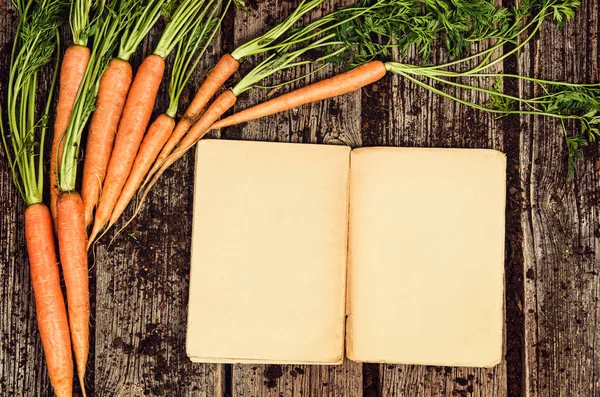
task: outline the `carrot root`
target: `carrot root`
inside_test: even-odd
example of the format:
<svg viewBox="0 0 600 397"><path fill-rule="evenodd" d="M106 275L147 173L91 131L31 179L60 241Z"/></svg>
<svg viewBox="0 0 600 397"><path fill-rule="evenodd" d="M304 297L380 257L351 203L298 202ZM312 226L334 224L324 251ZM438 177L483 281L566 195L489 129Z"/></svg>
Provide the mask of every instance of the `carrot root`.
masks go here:
<svg viewBox="0 0 600 397"><path fill-rule="evenodd" d="M81 194L84 205L86 227L93 221L93 210L97 205L110 158L117 129L123 110L132 79L132 69L130 63L114 57L109 64L100 81L97 104L90 123L84 163Z"/></svg>
<svg viewBox="0 0 600 397"><path fill-rule="evenodd" d="M166 114L161 114L150 127L146 135L143 140L133 166L131 172L115 206L109 222L108 228L110 228L120 217L135 194L159 152L167 140L171 135L175 126L175 120Z"/></svg>
<svg viewBox="0 0 600 397"><path fill-rule="evenodd" d="M56 395L60 397L70 397L72 393L72 386L73 366L70 335L67 315L60 283L60 275L58 266L54 236L54 223L48 207L43 204L35 204L28 207L25 212L25 234L30 263L30 273L36 304L37 322L44 351L50 380Z"/></svg>
<svg viewBox="0 0 600 397"><path fill-rule="evenodd" d="M164 59L154 54L147 57L140 67L131 86L119 125L118 130L96 213L90 239L90 245L109 221L115 205L129 175L150 119L160 84L164 73L165 65Z"/></svg>
<svg viewBox="0 0 600 397"><path fill-rule="evenodd" d="M89 328L90 310L87 249L87 236L85 224L83 203L79 194L74 192L61 193L57 206L58 236L59 250L67 293L69 321L71 337L79 381L84 391L84 380L89 351Z"/></svg>
<svg viewBox="0 0 600 397"><path fill-rule="evenodd" d="M183 116L176 126L171 136L162 149L148 175L149 178L157 171L164 160L169 156L180 141L201 116L210 100L233 74L239 69L239 62L228 53L220 58L217 64L207 75L205 80L198 90Z"/></svg>
<svg viewBox="0 0 600 397"><path fill-rule="evenodd" d="M338 75L293 91L257 105L238 112L215 123L211 128L218 129L260 118L281 112L306 104L330 98L348 93L375 82L384 77L387 72L385 64L380 61L371 61L347 72Z"/></svg>
<svg viewBox="0 0 600 397"><path fill-rule="evenodd" d="M51 152L50 167L50 208L56 229L57 213L57 204L59 195L58 182L58 165L61 160L64 145L63 136L67 129L76 97L90 59L90 52L89 48L83 46L73 45L67 49L63 58L60 74L60 81L58 99L56 110L56 116L54 126L54 134Z"/></svg>

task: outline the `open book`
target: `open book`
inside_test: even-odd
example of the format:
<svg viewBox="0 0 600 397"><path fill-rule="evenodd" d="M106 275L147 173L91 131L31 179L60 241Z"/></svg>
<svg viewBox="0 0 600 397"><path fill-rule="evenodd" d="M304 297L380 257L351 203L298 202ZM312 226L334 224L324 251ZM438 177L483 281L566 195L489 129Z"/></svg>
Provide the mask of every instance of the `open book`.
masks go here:
<svg viewBox="0 0 600 397"><path fill-rule="evenodd" d="M501 361L503 345L505 180L506 157L498 151L469 149L367 148L353 150L342 146L213 140L203 140L197 146L193 233L187 339L187 353L192 361L228 363L284 363L341 364L345 353L353 361L459 366L491 367Z"/></svg>

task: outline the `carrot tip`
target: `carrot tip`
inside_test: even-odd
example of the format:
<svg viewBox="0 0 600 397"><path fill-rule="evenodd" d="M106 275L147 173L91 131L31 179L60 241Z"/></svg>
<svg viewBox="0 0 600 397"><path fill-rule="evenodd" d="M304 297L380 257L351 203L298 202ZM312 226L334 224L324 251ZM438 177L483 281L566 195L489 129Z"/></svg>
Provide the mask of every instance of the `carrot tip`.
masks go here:
<svg viewBox="0 0 600 397"><path fill-rule="evenodd" d="M100 226L98 223L94 222L94 225L91 233L88 239L88 250L89 250L91 246L92 246L101 231L102 231L103 227L104 226Z"/></svg>
<svg viewBox="0 0 600 397"><path fill-rule="evenodd" d="M85 367L83 371L84 372L78 371L78 375L80 386L82 393L83 397L87 397L87 396L85 388Z"/></svg>

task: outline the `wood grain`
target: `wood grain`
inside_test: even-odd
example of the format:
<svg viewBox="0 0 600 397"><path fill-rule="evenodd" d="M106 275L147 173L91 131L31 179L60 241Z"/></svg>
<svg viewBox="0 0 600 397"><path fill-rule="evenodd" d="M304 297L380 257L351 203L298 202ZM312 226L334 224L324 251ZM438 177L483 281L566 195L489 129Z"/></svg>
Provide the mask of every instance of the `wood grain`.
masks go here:
<svg viewBox="0 0 600 397"><path fill-rule="evenodd" d="M250 122L240 127L230 128L222 132L224 138L233 139L312 143L347 144L355 147L361 145L360 126L360 93L355 93L320 103L309 105L270 117ZM232 391L234 396L355 396L362 395L362 369L360 364L346 360L343 366L314 366L302 365L296 366L234 365L232 373L233 383ZM234 44L240 44L265 31L274 24L287 16L293 4L285 2L265 1L258 4L249 15L237 13L235 21ZM237 109L242 109L250 105L264 101L267 96L268 90L255 89L239 98ZM273 84L282 79L288 80L300 77L309 70L302 69L269 79L266 85ZM332 73L330 69L315 74L308 78L302 79L301 84L318 80ZM314 17L332 8L340 2L328 1L323 10L313 13ZM242 74L256 64L256 59L248 60L242 68Z"/></svg>
<svg viewBox="0 0 600 397"><path fill-rule="evenodd" d="M424 147L444 147L489 148L503 151L503 132L500 125L493 117L432 93L396 75L389 76L378 86L367 87L364 91L363 100L364 110L362 124L365 145ZM381 364L379 368L380 375L379 384L382 395L404 396L408 397L417 396L461 396L502 397L507 396L506 361L491 369L435 367ZM444 91L465 100L484 104L487 98L483 94L464 92L444 86ZM413 51L403 59L396 53L394 58L404 62L421 62ZM438 50L434 57L435 64L447 61L442 56L443 51ZM494 82L488 80L480 83L472 81L476 85L487 87ZM502 64L489 70L501 72Z"/></svg>
<svg viewBox="0 0 600 397"><path fill-rule="evenodd" d="M523 195L525 200L522 216L526 276L524 309L525 317L525 388L527 396L600 396L600 337L598 300L600 293L598 273L600 265L598 212L600 208L598 198L600 178L597 145L585 152L585 161L580 161L574 179L567 179L565 145L560 124L554 120L523 117L521 121L521 173ZM540 33L539 40L533 43L520 55L519 69L522 73L533 74L545 78L577 82L600 81L598 40L600 8L596 0L584 0L574 21L561 30L547 23ZM520 85L523 93L532 93L532 86ZM578 126L569 125L570 133L576 133Z"/></svg>
<svg viewBox="0 0 600 397"><path fill-rule="evenodd" d="M146 204L136 219L115 238L117 232L132 215L132 206L124 213L123 220L95 246L96 303L96 321L95 396L117 395L121 397L130 396L220 396L223 392L223 366L192 364L186 356L185 347L191 225L191 202L193 183L193 156L189 153L161 179L149 196ZM180 110L184 109L201 81L201 77L216 60L215 50L219 48L219 39L198 68L193 80L182 96ZM158 26L150 34L132 60L134 71L145 56L153 51L162 29ZM170 68L165 76L155 107L154 118L168 108L167 88L170 77Z"/></svg>

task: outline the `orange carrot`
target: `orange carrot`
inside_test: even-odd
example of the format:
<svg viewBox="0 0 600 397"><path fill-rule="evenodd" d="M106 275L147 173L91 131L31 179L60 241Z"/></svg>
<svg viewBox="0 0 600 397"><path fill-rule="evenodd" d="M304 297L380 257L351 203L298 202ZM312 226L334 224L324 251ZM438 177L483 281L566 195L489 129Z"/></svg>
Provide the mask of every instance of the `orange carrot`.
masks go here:
<svg viewBox="0 0 600 397"><path fill-rule="evenodd" d="M89 328L90 308L88 280L87 235L85 224L83 203L79 194L75 192L63 192L59 197L57 207L58 245L67 293L67 297L70 331L79 380L83 388L85 374L89 351Z"/></svg>
<svg viewBox="0 0 600 397"><path fill-rule="evenodd" d="M165 114L161 114L150 127L143 140L128 179L120 195L112 213L108 227L111 227L119 218L135 194L157 155L173 131L175 124L175 119Z"/></svg>
<svg viewBox="0 0 600 397"><path fill-rule="evenodd" d="M51 153L50 166L50 208L54 222L56 227L57 210L56 210L59 193L58 184L57 168L61 161L64 143L63 136L68 126L76 97L90 59L90 51L88 47L77 45L72 45L67 50L63 58L60 75L60 80L58 102L56 109L56 116L54 126L54 133Z"/></svg>
<svg viewBox="0 0 600 397"><path fill-rule="evenodd" d="M87 227L93 221L93 211L98 201L113 147L116 131L125 103L132 79L132 69L130 63L115 57L109 64L100 81L96 109L93 114L89 128L83 172L81 196L84 204L85 218L85 223Z"/></svg>
<svg viewBox="0 0 600 397"><path fill-rule="evenodd" d="M218 97L203 114L198 121L190 130L188 134L183 138L175 151L167 157L157 172L153 176L144 189L140 202L140 205L150 190L166 169L172 165L177 160L185 155L190 148L208 132L210 131L210 126L229 109L234 106L237 100L236 96L231 90L227 90Z"/></svg>
<svg viewBox="0 0 600 397"><path fill-rule="evenodd" d="M170 157L176 157L173 162L184 155L191 147L201 139L204 135L210 131L210 127L217 119L234 106L237 101L237 97L231 90L227 90L220 95L210 106L196 124L192 127L187 135L181 140L179 145Z"/></svg>
<svg viewBox="0 0 600 397"><path fill-rule="evenodd" d="M146 58L140 67L131 86L119 125L118 130L99 202L94 221L94 225L89 239L91 243L108 222L120 194L127 180L151 116L158 90L163 76L165 65L164 59L160 56L153 54Z"/></svg>
<svg viewBox="0 0 600 397"><path fill-rule="evenodd" d="M148 177L152 176L160 167L162 163L171 153L183 137L202 115L206 106L212 97L217 93L220 88L239 68L239 62L229 54L222 56L217 64L207 75L205 80L194 96L184 115L177 124L171 136L164 146L149 173Z"/></svg>
<svg viewBox="0 0 600 397"><path fill-rule="evenodd" d="M238 112L215 123L210 129L218 129L267 116L297 107L301 105L310 103L345 94L377 81L384 77L387 71L385 64L380 61L372 61L349 71L307 86L277 97L265 102Z"/></svg>
<svg viewBox="0 0 600 397"><path fill-rule="evenodd" d="M44 351L50 379L56 395L60 397L70 397L72 393L72 380L73 368L70 333L64 299L60 284L60 277L55 246L53 221L48 207L43 204L32 204L25 210L25 234L30 263L30 273L36 304L37 322Z"/></svg>

